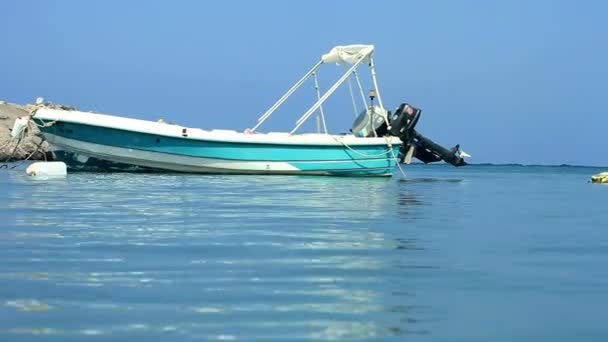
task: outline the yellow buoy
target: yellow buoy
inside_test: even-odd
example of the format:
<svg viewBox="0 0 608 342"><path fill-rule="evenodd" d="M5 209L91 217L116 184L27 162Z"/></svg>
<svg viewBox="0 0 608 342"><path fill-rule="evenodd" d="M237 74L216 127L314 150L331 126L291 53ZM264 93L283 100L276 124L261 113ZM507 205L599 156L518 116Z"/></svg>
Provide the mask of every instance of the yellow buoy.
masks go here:
<svg viewBox="0 0 608 342"><path fill-rule="evenodd" d="M591 182L596 183L608 183L608 172L601 172L601 173L594 175L591 178Z"/></svg>

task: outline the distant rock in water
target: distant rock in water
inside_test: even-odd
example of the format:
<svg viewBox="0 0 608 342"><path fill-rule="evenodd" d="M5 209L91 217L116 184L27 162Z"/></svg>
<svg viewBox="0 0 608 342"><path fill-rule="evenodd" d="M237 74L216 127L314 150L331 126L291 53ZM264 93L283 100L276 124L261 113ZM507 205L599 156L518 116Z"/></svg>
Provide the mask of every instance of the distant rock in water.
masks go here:
<svg viewBox="0 0 608 342"><path fill-rule="evenodd" d="M15 120L20 116L28 116L29 114L25 106L9 103L5 101L0 101L0 163L10 160L22 160L34 153L29 159L34 160L42 160L48 151L49 147L48 143L43 142L38 151L35 153L37 147L40 143L41 139L36 136L37 128L33 126L34 132L29 132L16 148L17 140L11 137L11 130Z"/></svg>

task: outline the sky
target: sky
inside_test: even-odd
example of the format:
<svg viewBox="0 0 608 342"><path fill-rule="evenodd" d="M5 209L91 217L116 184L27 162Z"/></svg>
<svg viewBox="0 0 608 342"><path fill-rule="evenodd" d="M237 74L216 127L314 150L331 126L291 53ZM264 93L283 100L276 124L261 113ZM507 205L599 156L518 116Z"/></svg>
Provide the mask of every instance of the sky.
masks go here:
<svg viewBox="0 0 608 342"><path fill-rule="evenodd" d="M359 43L375 45L375 61L384 105L391 110L406 101L424 110L417 128L424 135L447 147L459 143L475 163L566 164L608 166L608 116L608 24L605 18L608 8L608 1L511 0L497 1L359 1L355 0L257 1L138 1L22 0L3 2L0 18L0 99L18 103L32 103L39 95L52 102L71 105L83 110L154 120L161 118L191 127L243 130L254 126L259 117L332 46ZM266 131L290 131L296 121L317 98L312 83L308 83L260 129ZM334 133L347 132L355 117L347 87L335 93L326 106L327 127ZM328 88L345 66L326 65L319 73L322 89ZM368 77L363 79L366 88L371 88Z"/></svg>

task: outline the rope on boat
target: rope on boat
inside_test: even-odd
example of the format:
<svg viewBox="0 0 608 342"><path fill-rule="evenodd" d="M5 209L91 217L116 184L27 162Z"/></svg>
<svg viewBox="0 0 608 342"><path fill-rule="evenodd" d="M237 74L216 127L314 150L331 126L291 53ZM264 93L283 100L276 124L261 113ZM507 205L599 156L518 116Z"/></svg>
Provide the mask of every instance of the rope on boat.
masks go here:
<svg viewBox="0 0 608 342"><path fill-rule="evenodd" d="M44 142L45 140L43 139L42 138L36 147L33 152L32 152L24 159L10 168L11 170L16 168L22 165L26 162L33 156L37 153ZM46 162L46 153L44 156Z"/></svg>
<svg viewBox="0 0 608 342"><path fill-rule="evenodd" d="M367 154L357 151L350 146L344 142L332 136L332 138L336 141L340 143L349 150L356 154L357 155L364 157L369 157L371 158L376 157L380 157L385 155L392 151L392 145L387 141L388 147L390 148L385 151L381 153L377 154Z"/></svg>
<svg viewBox="0 0 608 342"><path fill-rule="evenodd" d="M395 156L394 151L391 147L391 153L404 179L405 178L407 177L402 167L401 166L399 161L397 157Z"/></svg>
<svg viewBox="0 0 608 342"><path fill-rule="evenodd" d="M18 140L16 144L8 158L2 162L2 165L0 165L0 169L4 168L8 169L8 164L7 164L14 156L20 143L21 143L23 136L24 135L21 135ZM8 141L10 142L14 141L12 140Z"/></svg>
<svg viewBox="0 0 608 342"><path fill-rule="evenodd" d="M43 124L39 124L34 121L33 118L27 122L30 123L31 123L40 128L49 127L53 125L58 121L56 120L50 121Z"/></svg>
<svg viewBox="0 0 608 342"><path fill-rule="evenodd" d="M46 106L44 105L32 105L29 111L29 114L30 120L28 120L28 127L30 123L40 128L43 128L52 126L58 121L56 120L50 121L43 124L39 124L35 122L34 117L38 109L43 108Z"/></svg>
<svg viewBox="0 0 608 342"><path fill-rule="evenodd" d="M13 142L13 139L11 139L7 141L4 145L0 146L0 150L4 149L6 147L11 143Z"/></svg>
<svg viewBox="0 0 608 342"><path fill-rule="evenodd" d="M344 146L349 150L358 155L364 157L377 157L385 155L389 153L392 158L396 163L401 174L406 179L406 175L404 171L399 162L399 161L398 157L394 154L394 149L390 141L386 136L385 140L389 148L385 151L379 154L374 154L372 155L359 152L353 149L352 147L340 140L335 137L333 137L336 141L340 143Z"/></svg>
<svg viewBox="0 0 608 342"><path fill-rule="evenodd" d="M40 137L40 141L37 145L35 149L24 159L15 165L9 167L8 162L12 160L20 144L25 136L33 132L31 125L32 124L38 127L49 127L55 124L58 120L54 120L43 124L39 124L34 121L33 118L37 109L41 107L40 105L36 105L31 109L29 114L30 118L27 123L27 129L21 133L18 139L16 144L8 158L1 163L0 169L14 169L22 165L35 155L40 149L45 140L43 137ZM11 139L1 146L0 149L3 149L14 141L14 139ZM46 154L44 154L45 162L46 160Z"/></svg>

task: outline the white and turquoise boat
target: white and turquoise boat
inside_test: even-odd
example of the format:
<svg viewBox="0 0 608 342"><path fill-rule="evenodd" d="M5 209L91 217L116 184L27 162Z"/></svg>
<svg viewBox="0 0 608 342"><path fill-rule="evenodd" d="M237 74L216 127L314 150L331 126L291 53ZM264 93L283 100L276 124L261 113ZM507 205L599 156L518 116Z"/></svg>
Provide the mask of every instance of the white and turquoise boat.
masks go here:
<svg viewBox="0 0 608 342"><path fill-rule="evenodd" d="M74 168L93 160L104 165L178 172L225 174L283 174L306 175L390 176L399 160L400 149L405 141L400 134L390 134L389 112L384 108L375 73L372 45L336 46L322 58L273 105L258 120L256 126L243 132L228 130L208 130L172 124L81 111L40 104L32 113L31 117L47 141L58 149L71 155L65 161ZM337 135L328 133L325 127L324 102L345 82L350 82L351 78L356 79L365 110L359 116L351 133ZM290 132L259 132L260 127L304 82L314 78L317 100L297 121L295 127ZM319 67L330 62L349 65L348 70L323 95L319 91L317 75ZM362 65L369 66L373 86L368 103L363 91L357 70ZM295 133L313 114L317 119L318 131L313 133ZM355 97L351 85L350 89L354 105Z"/></svg>

